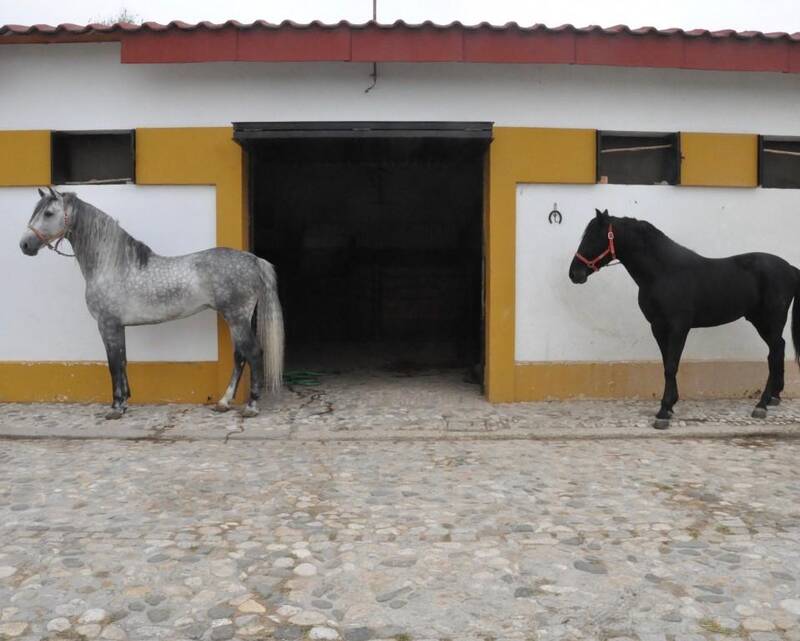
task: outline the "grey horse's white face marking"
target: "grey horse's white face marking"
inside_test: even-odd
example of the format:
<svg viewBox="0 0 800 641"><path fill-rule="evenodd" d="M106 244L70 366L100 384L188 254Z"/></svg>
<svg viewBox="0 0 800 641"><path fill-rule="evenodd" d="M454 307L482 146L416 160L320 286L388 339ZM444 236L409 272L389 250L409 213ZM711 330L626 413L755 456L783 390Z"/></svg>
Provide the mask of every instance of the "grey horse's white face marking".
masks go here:
<svg viewBox="0 0 800 641"><path fill-rule="evenodd" d="M60 238L66 233L68 222L68 209L63 195L50 186L47 193L42 188L38 189L40 199L36 205L28 224L28 229L24 232L20 241L20 247L23 253L34 257L43 245Z"/></svg>

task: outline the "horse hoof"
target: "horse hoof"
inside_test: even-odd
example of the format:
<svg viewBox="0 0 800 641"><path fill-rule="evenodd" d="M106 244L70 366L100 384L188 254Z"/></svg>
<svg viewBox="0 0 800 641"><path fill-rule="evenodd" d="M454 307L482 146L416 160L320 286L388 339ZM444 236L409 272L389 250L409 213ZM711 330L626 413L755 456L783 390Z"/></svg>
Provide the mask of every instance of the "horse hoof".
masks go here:
<svg viewBox="0 0 800 641"><path fill-rule="evenodd" d="M777 406L781 404L781 398L779 397L772 397L768 403L769 406Z"/></svg>
<svg viewBox="0 0 800 641"><path fill-rule="evenodd" d="M753 418L764 419L767 417L767 412L766 408L757 407L752 411L752 416Z"/></svg>
<svg viewBox="0 0 800 641"><path fill-rule="evenodd" d="M123 418L124 411L120 409L115 408L107 412L105 416L105 420L115 420Z"/></svg>
<svg viewBox="0 0 800 641"><path fill-rule="evenodd" d="M667 419L661 418L656 418L653 424L654 429L663 430L668 429L670 425L670 419L666 418Z"/></svg>
<svg viewBox="0 0 800 641"><path fill-rule="evenodd" d="M211 408L213 412L223 413L227 412L231 409L230 405L225 404L221 403L217 403Z"/></svg>
<svg viewBox="0 0 800 641"><path fill-rule="evenodd" d="M259 409L248 405L243 408L240 415L244 418L251 418L257 416L259 413Z"/></svg>

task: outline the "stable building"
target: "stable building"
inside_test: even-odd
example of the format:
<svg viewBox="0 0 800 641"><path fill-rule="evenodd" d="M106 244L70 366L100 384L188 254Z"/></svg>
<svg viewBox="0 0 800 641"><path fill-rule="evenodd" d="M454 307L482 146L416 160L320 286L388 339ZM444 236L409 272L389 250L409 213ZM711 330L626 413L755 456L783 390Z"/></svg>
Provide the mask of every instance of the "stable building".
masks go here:
<svg viewBox="0 0 800 641"><path fill-rule="evenodd" d="M83 301L83 283L76 263L46 251L28 259L16 247L37 199L34 187L53 183L72 191L119 220L130 233L164 255L182 254L217 245L252 251L276 265L285 317L289 365L303 368L460 367L476 373L490 402L577 398L660 397L662 370L658 348L637 305L635 285L621 267L605 269L580 288L569 283L567 269L595 208L649 220L678 242L708 256L768 250L800 266L800 34L577 27L405 24L172 24L0 27L0 64L4 79L0 115L0 225L7 243L0 255L4 306L0 310L0 401L98 401L107 399L109 386L102 341ZM131 384L136 402L205 402L221 395L231 371L231 351L225 324L210 310L178 322L127 329ZM683 397L742 396L759 390L766 377L766 347L744 320L727 326L691 332L679 375ZM787 392L800 392L800 376L787 366Z"/></svg>

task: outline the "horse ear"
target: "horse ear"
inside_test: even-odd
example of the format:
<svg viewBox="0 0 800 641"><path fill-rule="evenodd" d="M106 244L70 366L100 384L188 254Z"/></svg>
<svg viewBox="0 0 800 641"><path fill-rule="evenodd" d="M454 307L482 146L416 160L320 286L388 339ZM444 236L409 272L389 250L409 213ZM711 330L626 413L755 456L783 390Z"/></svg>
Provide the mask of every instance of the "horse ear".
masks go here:
<svg viewBox="0 0 800 641"><path fill-rule="evenodd" d="M48 186L48 188L52 196L60 200L64 199L63 198L63 195L57 191L54 187L50 186Z"/></svg>
<svg viewBox="0 0 800 641"><path fill-rule="evenodd" d="M607 217L609 216L609 213L607 209L606 209L603 211L603 215Z"/></svg>
<svg viewBox="0 0 800 641"><path fill-rule="evenodd" d="M41 188L37 188L38 194L39 192L40 197L45 197L45 193L43 189Z"/></svg>
<svg viewBox="0 0 800 641"><path fill-rule="evenodd" d="M597 219L602 220L605 214L598 209L596 209L596 217ZM606 213L607 215L607 210Z"/></svg>

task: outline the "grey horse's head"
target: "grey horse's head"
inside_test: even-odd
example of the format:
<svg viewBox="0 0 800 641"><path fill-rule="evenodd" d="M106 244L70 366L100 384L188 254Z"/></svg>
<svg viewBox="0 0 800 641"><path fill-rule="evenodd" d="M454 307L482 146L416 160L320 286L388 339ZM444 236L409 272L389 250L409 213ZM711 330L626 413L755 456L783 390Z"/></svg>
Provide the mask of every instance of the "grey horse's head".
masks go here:
<svg viewBox="0 0 800 641"><path fill-rule="evenodd" d="M23 253L30 256L35 256L43 245L51 246L53 242L63 238L69 229L70 205L66 203L63 195L52 187L47 187L47 191L40 188L38 191L40 198L35 207L32 215L20 241L20 247Z"/></svg>

